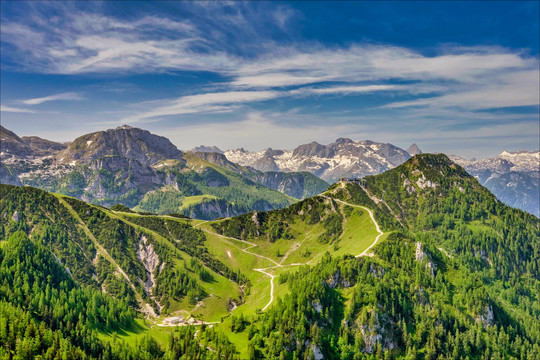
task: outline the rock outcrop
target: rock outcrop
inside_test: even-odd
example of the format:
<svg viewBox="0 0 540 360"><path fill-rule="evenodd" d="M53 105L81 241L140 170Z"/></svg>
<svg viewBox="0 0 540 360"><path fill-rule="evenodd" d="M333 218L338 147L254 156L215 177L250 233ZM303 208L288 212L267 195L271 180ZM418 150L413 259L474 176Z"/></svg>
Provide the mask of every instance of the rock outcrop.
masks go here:
<svg viewBox="0 0 540 360"><path fill-rule="evenodd" d="M161 160L170 159L182 160L182 152L166 138L152 134L148 131L124 125L116 128L84 135L74 140L68 147L57 154L56 159L58 163L72 164L87 163L105 156L121 156L129 159L136 160L146 165L151 165Z"/></svg>

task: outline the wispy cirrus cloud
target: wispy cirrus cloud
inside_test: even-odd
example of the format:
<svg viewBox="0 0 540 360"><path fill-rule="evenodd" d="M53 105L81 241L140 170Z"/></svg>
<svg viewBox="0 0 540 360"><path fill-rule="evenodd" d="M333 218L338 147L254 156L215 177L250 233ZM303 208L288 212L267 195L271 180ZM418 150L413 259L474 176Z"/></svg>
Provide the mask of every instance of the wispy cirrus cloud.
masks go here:
<svg viewBox="0 0 540 360"><path fill-rule="evenodd" d="M21 103L28 105L36 105L41 104L45 102L62 100L63 101L80 100L84 99L79 94L71 92L66 92L68 93L63 93L37 98L28 99L24 100L20 100Z"/></svg>
<svg viewBox="0 0 540 360"><path fill-rule="evenodd" d="M134 104L134 106L141 105L148 107L154 107L150 110L139 112L135 115L123 118L121 122L137 122L158 117L199 113L230 112L244 105L292 96L297 97L303 97L311 95L346 94L357 93L357 94L396 90L409 91L417 92L414 85L409 87L404 85L367 85L363 86L338 86L319 88L304 87L304 88L289 90L244 90L206 93L186 96L174 99L145 102L142 104Z"/></svg>
<svg viewBox="0 0 540 360"><path fill-rule="evenodd" d="M134 123L142 120L165 116L201 113L224 112L232 111L240 104L263 101L276 98L283 95L279 92L273 91L233 91L227 92L208 93L181 97L173 100L166 101L166 104L155 107L148 111L142 112L130 117L125 118L121 121Z"/></svg>
<svg viewBox="0 0 540 360"><path fill-rule="evenodd" d="M23 113L34 113L34 111L29 109L20 108L4 106L0 106L0 111L4 112Z"/></svg>
<svg viewBox="0 0 540 360"><path fill-rule="evenodd" d="M423 98L415 100L390 103L382 107L391 108L424 107L456 107L470 109L474 110L539 105L539 95L540 73L538 70L528 70L526 71L516 72L505 74L494 79L488 84L482 84L479 86L475 86L468 90L456 91L440 96L428 98Z"/></svg>

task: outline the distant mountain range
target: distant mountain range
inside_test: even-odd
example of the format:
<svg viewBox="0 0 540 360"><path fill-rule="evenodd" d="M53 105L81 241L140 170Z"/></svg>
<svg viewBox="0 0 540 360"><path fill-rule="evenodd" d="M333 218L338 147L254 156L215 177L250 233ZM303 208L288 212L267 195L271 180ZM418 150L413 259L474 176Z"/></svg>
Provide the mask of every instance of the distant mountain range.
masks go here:
<svg viewBox="0 0 540 360"><path fill-rule="evenodd" d="M241 149L223 151L215 146L200 146L183 153L166 138L152 134L148 131L124 125L115 129L83 135L72 142L63 144L35 137L20 137L5 128L0 128L0 183L28 185L77 197L83 200L109 206L117 202L141 210L161 213L178 212L205 219L236 215L252 210L269 210L283 207L295 201L318 194L340 178L360 178L381 173L400 165L413 156L423 152L414 143L406 151L391 144L341 138L326 146L315 142L298 146L293 150L277 150L269 148L255 153ZM494 159L468 160L452 155L452 160L461 165L483 185L493 192L501 201L539 216L540 152L503 152Z"/></svg>
<svg viewBox="0 0 540 360"><path fill-rule="evenodd" d="M368 141L354 141L350 139L341 138L328 145L322 145L315 142L299 146L293 150L275 150L270 148L256 152L250 152L242 149L223 151L213 146L202 146L195 149L199 151L209 151L222 153L230 161L249 167L264 171L307 171L331 183L342 177L361 178L368 175L375 175L397 166L404 162L412 156L423 153L416 144L412 144L407 150L403 150L393 145ZM495 194L499 199L507 204L540 216L539 192L540 186L540 151L530 152L525 151L511 152L504 151L495 158L466 160L457 156L450 156L454 161L462 166L482 184Z"/></svg>
<svg viewBox="0 0 540 360"><path fill-rule="evenodd" d="M509 205L529 212L538 216L540 215L540 151L532 152L523 151L513 152L502 151L497 157L478 160L466 160L456 156L451 156L452 160L465 168L469 173L477 178L479 182L495 194L500 200Z"/></svg>
<svg viewBox="0 0 540 360"><path fill-rule="evenodd" d="M355 141L345 138L339 138L333 143L326 145L322 145L316 142L302 145L293 150L275 150L270 148L259 152L249 152L243 149L225 151L225 156L231 161L244 166L249 166L262 171L282 171L286 172L297 171L308 171L326 181L332 183L343 177L360 177L378 174L401 164L412 156L406 151L390 144L368 141Z"/></svg>

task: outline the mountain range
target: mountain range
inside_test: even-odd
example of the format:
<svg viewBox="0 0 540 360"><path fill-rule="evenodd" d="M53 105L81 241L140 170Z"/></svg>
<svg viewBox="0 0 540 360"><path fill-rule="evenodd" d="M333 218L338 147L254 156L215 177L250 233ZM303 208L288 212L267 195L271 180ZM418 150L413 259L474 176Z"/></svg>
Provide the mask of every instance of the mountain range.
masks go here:
<svg viewBox="0 0 540 360"><path fill-rule="evenodd" d="M205 219L238 215L253 210L268 210L280 208L299 200L319 194L339 178L360 178L381 173L400 165L413 156L423 153L415 143L405 150L390 144L341 138L326 146L315 142L298 146L293 150L276 150L269 148L255 153L241 149L223 151L215 146L199 146L187 152L181 151L167 139L144 130L124 125L118 128L84 135L69 143L58 143L36 137L20 137L5 128L0 128L0 182L17 185L28 185L77 197L83 200L107 206L119 203L139 211L162 213L180 213ZM450 156L505 203L540 216L540 152L504 152L492 159L468 160L455 156Z"/></svg>
<svg viewBox="0 0 540 360"><path fill-rule="evenodd" d="M126 126L84 135L67 144L56 143L34 137L27 141L6 129L2 128L0 154L2 162L0 169L0 182L17 185L28 185L72 196L98 204L109 206L119 203L138 210L159 213L181 213L194 217L209 219L225 216L233 216L253 210L269 210L283 207L301 199L324 191L329 184L309 173L267 173L241 167L228 163L223 163L224 167L208 162L195 154L182 152L167 139L144 130Z"/></svg>
<svg viewBox="0 0 540 360"><path fill-rule="evenodd" d="M293 150L274 150L270 148L259 152L249 152L243 149L225 151L225 156L231 161L244 166L249 166L262 171L282 171L286 172L297 171L308 171L326 181L332 183L343 177L362 177L368 175L375 175L399 165L411 157L409 153L393 145L368 141L355 141L345 138L339 138L334 143L323 145L313 142L299 146Z"/></svg>
<svg viewBox="0 0 540 360"><path fill-rule="evenodd" d="M3 281L0 285L0 356L33 357L143 359L201 358L282 359L366 359L375 358L438 359L468 358L483 359L534 359L540 356L540 332L536 321L540 312L539 285L540 233L536 216L504 205L463 168L444 155L421 154L382 174L338 181L322 193L275 211L253 211L232 218L204 221L173 215L161 216L139 213L119 205L107 208L31 187L0 185L0 274Z"/></svg>
<svg viewBox="0 0 540 360"><path fill-rule="evenodd" d="M513 152L502 151L497 157L478 160L466 160L456 156L451 156L452 160L464 167L469 173L477 178L481 184L486 187L497 196L500 200L509 205L529 212L540 217L540 151L532 152L523 151Z"/></svg>
<svg viewBox="0 0 540 360"><path fill-rule="evenodd" d="M400 165L412 156L423 153L415 143L405 150L389 144L385 144L369 141L354 141L350 139L340 138L333 143L326 145L322 145L315 142L299 146L293 150L281 150L267 149L256 152L251 152L241 149L224 151L214 147L199 146L198 151L218 152L224 154L228 160L249 167L265 171L305 171L310 172L326 181L332 183L343 177L360 178L369 175L375 175ZM526 151L510 152L504 151L495 158L467 160L457 156L450 156L454 161L462 166L482 184L495 194L499 199L507 204L540 216L540 151L530 152Z"/></svg>

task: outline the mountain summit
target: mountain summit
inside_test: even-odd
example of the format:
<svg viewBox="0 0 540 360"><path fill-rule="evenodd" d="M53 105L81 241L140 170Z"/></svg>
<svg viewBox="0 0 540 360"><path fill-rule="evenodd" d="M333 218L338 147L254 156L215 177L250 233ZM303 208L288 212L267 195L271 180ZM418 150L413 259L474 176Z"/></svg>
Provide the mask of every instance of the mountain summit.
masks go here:
<svg viewBox="0 0 540 360"><path fill-rule="evenodd" d="M422 154L422 152L419 147L418 147L416 143L414 143L410 145L406 150L411 156L417 155L418 154Z"/></svg>
<svg viewBox="0 0 540 360"><path fill-rule="evenodd" d="M182 152L174 145L167 138L153 134L148 131L126 125L112 129L96 132L84 135L76 139L64 150L57 154L56 158L59 163L85 163L106 156L119 156L138 161L146 165L151 165L159 161L167 159L173 159L182 160Z"/></svg>
<svg viewBox="0 0 540 360"><path fill-rule="evenodd" d="M66 148L66 145L52 141L43 139L36 136L24 137L21 138L11 131L1 126L0 127L0 157L2 160L12 158L33 158L35 157L52 155L56 152Z"/></svg>

